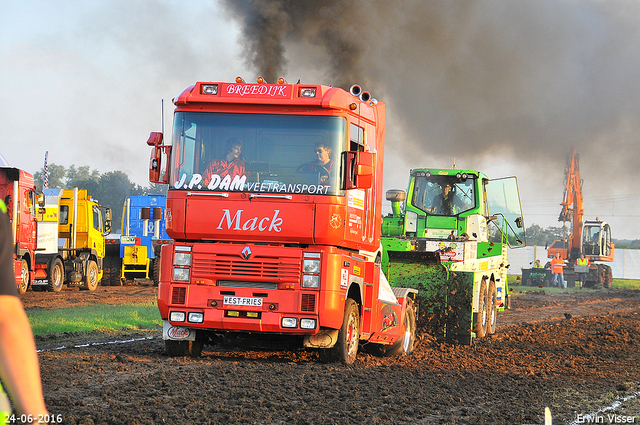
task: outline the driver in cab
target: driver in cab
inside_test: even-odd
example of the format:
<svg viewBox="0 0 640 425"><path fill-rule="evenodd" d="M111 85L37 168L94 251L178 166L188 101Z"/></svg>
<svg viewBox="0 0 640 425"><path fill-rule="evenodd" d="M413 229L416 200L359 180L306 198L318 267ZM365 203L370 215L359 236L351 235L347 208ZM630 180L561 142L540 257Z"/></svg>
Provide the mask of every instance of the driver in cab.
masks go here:
<svg viewBox="0 0 640 425"><path fill-rule="evenodd" d="M331 175L335 162L333 158L333 148L329 145L321 142L316 145L315 152L317 156L316 160L303 164L298 168L297 172L314 173L319 173L319 184L331 184Z"/></svg>
<svg viewBox="0 0 640 425"><path fill-rule="evenodd" d="M454 198L455 194L450 183L444 183L442 186L442 192L438 195L435 196L432 202L432 207L430 212L437 214L444 215L454 215Z"/></svg>

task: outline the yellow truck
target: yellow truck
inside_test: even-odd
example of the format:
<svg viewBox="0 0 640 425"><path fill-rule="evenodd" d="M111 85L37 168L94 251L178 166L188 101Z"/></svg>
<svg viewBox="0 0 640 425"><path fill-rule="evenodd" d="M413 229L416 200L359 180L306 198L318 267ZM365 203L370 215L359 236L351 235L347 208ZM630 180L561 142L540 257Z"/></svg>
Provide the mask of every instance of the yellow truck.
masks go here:
<svg viewBox="0 0 640 425"><path fill-rule="evenodd" d="M96 289L103 275L103 262L105 255L105 235L110 233L111 225L111 209L102 207L83 190L76 188L67 190L59 189L44 189L45 205L38 215L38 235L35 276L32 288L38 290L60 291L65 283L70 286L78 286L83 289L92 291Z"/></svg>

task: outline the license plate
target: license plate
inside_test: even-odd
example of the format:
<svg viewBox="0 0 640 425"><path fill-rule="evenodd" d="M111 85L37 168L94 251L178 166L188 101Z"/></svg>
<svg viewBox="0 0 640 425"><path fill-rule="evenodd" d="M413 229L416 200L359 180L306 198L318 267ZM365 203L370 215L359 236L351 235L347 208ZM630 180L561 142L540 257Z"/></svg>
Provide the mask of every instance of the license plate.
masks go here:
<svg viewBox="0 0 640 425"><path fill-rule="evenodd" d="M262 307L263 298L247 297L224 296L223 302L225 306L226 305L243 306Z"/></svg>

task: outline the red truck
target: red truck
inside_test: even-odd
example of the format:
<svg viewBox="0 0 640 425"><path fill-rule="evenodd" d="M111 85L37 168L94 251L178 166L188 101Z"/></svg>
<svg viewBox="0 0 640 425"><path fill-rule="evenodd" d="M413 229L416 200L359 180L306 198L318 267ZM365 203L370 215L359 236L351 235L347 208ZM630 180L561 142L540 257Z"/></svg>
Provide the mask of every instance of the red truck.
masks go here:
<svg viewBox="0 0 640 425"><path fill-rule="evenodd" d="M0 195L7 207L12 226L14 252L13 253L16 283L20 293L24 294L33 282L35 273L35 252L37 245L37 227L36 218L38 203L44 204L44 197L36 191L33 176L25 171L8 166L0 166Z"/></svg>
<svg viewBox="0 0 640 425"><path fill-rule="evenodd" d="M166 231L175 243L162 246L158 298L166 349L172 356L199 356L204 345L220 334L253 333L285 335L300 339L305 347L319 349L322 356L349 364L354 362L360 342L365 342L381 354L411 354L415 337L415 289L391 288L380 270L380 239L385 106L354 84L350 92L334 87L313 84L249 83L239 78L234 82L197 82L173 99L175 110L171 143L163 144L163 133L152 132L146 144L152 147L149 176L150 182L167 184Z"/></svg>

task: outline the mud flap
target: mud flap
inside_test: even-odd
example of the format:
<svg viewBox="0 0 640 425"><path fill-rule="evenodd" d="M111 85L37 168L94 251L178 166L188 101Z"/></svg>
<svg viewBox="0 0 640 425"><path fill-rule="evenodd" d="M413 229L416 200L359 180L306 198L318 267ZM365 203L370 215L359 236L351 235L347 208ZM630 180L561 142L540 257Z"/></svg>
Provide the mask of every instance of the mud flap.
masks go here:
<svg viewBox="0 0 640 425"><path fill-rule="evenodd" d="M441 263L439 254L431 252L401 251L388 251L389 259L387 278L392 287L405 287L417 289L418 293L417 299L418 309L416 320L417 330L421 333L427 333L439 339L444 339L449 342L455 342L469 344L472 338L473 298L473 273L457 272L450 272Z"/></svg>
<svg viewBox="0 0 640 425"><path fill-rule="evenodd" d="M196 337L196 331L193 329L177 326L171 325L169 321L163 319L163 340L179 340L195 341Z"/></svg>
<svg viewBox="0 0 640 425"><path fill-rule="evenodd" d="M330 348L334 347L338 339L339 329L322 329L315 335L309 335L305 336L303 342L303 346L307 348Z"/></svg>

